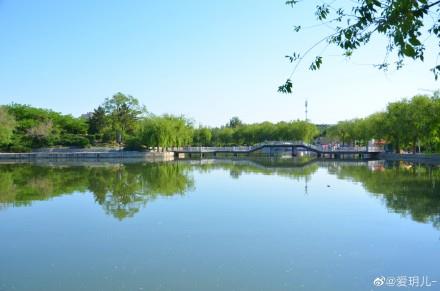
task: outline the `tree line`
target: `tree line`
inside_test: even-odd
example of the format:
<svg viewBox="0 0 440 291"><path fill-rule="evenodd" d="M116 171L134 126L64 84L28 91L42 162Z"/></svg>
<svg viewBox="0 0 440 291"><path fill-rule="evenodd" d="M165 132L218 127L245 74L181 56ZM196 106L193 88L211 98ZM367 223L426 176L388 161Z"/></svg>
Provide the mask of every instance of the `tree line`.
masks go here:
<svg viewBox="0 0 440 291"><path fill-rule="evenodd" d="M388 105L384 111L375 113L364 118L360 118L338 122L337 124L326 129L325 135L331 140L340 142L346 145L366 145L370 139L382 140L385 143L389 144L391 148L397 152L401 152L401 150L416 152L424 151L429 152L440 152L440 97L437 93L432 96L418 95L412 98L390 103Z"/></svg>
<svg viewBox="0 0 440 291"><path fill-rule="evenodd" d="M309 122L298 120L287 122L283 121L277 123L267 122L248 124L243 124L237 117L233 117L229 123L221 127L211 128L202 127L195 130L194 137L194 145L211 145L218 146L241 145L251 145L267 141L296 141L301 140L306 142L310 142L320 133L317 127Z"/></svg>
<svg viewBox="0 0 440 291"><path fill-rule="evenodd" d="M291 141L300 140L311 143L318 136L324 137L330 142L337 142L343 145L365 145L372 139L381 141L397 152L402 150L413 151L440 152L440 95L436 93L432 96L421 95L388 104L384 111L372 114L364 118L342 121L330 126L317 126L307 121L299 120L278 123L266 122L245 124L237 117L232 117L227 124L217 127L195 126L193 121L183 116L152 114L132 96L118 93L106 100L91 112L77 118L70 115L64 115L51 110L32 107L28 105L16 104L0 106L0 147L1 151L22 152L37 148L55 146L70 146L83 147L105 145L117 145L130 149L166 148L180 146L227 146L250 145L266 141Z"/></svg>
<svg viewBox="0 0 440 291"><path fill-rule="evenodd" d="M47 109L36 108L28 105L14 104L0 106L0 147L1 151L24 152L36 148L58 146L70 146L83 147L105 145L119 145L129 149L165 148L191 145L196 146L221 146L252 145L256 143L273 140L303 140L309 142L320 133L317 127L309 122L300 120L274 123L268 122L245 124L238 117L234 117L225 125L218 127L195 126L193 121L185 117L166 114L161 116L151 113L133 96L118 93L106 99L102 104L89 113L77 118L70 115L66 115Z"/></svg>

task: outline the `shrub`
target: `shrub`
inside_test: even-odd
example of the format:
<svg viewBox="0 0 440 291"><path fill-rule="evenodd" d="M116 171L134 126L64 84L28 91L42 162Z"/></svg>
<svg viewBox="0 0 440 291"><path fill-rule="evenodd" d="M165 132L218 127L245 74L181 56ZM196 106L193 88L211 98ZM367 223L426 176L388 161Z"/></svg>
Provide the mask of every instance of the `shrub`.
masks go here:
<svg viewBox="0 0 440 291"><path fill-rule="evenodd" d="M145 150L145 148L142 144L140 140L136 137L129 137L126 141L124 148L124 150Z"/></svg>
<svg viewBox="0 0 440 291"><path fill-rule="evenodd" d="M90 146L90 142L88 138L81 135L71 134L64 134L60 136L59 143L60 145L69 146L75 146L82 147L82 148Z"/></svg>
<svg viewBox="0 0 440 291"><path fill-rule="evenodd" d="M9 152L16 153L30 152L31 150L31 148L25 145L22 145L16 144L14 145L10 145L8 149L7 149Z"/></svg>

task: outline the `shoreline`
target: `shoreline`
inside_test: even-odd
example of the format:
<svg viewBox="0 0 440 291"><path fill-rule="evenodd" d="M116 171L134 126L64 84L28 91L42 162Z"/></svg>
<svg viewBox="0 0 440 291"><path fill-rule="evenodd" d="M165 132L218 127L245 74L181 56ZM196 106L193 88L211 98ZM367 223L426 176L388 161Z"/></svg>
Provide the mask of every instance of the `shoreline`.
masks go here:
<svg viewBox="0 0 440 291"><path fill-rule="evenodd" d="M139 159L157 161L161 161L174 159L174 152L158 152L148 151L144 152L140 151L72 151L64 152L46 151L42 152L14 153L0 153L0 161L29 161L52 160L90 160L101 161L99 160L107 161L110 159L126 160L127 159Z"/></svg>
<svg viewBox="0 0 440 291"><path fill-rule="evenodd" d="M172 151L165 152L145 151L84 151L78 150L80 151L37 151L25 153L0 153L0 161L5 162L35 161L72 160L89 160L107 162L110 160L135 160L166 161L175 159L175 153ZM407 154L385 153L380 153L375 160L396 161L403 161L413 163L417 163L433 165L440 165L440 154ZM331 159L336 161L339 160L343 161L345 159Z"/></svg>
<svg viewBox="0 0 440 291"><path fill-rule="evenodd" d="M391 161L401 161L413 163L417 163L433 165L440 165L440 154L407 154L387 153L381 153L378 155L378 159L382 160Z"/></svg>

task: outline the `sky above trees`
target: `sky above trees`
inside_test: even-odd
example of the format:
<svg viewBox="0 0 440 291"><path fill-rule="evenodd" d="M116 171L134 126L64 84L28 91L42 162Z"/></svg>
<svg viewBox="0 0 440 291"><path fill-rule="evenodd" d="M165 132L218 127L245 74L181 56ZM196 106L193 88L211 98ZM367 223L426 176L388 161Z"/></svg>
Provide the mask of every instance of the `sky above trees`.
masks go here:
<svg viewBox="0 0 440 291"><path fill-rule="evenodd" d="M321 70L314 72L308 70L308 62L296 74L294 95L277 94L277 86L289 76L293 68L283 57L297 51L303 51L315 43L317 38L331 32L326 26L304 29L299 33L293 33L294 26L300 24L304 27L315 22L313 12L318 1L308 1L294 9L287 7L283 1L154 1L137 1L123 2L114 0L61 2L57 1L22 1L2 0L0 4L0 105L15 102L28 104L78 116L98 106L104 98L120 91L133 95L153 113L184 114L203 124L212 126L224 124L233 116L238 116L245 122L292 120L304 117L304 100L309 100L309 119L316 123L332 123L342 120L365 116L385 108L388 102L438 89L438 85L429 69L436 64L436 55L427 52L424 63L409 63L400 71L381 72L371 66L385 56L384 39L375 39L366 47L355 53L350 61L346 61L338 50L328 50ZM437 40L433 38L425 41L431 51L438 51Z"/></svg>

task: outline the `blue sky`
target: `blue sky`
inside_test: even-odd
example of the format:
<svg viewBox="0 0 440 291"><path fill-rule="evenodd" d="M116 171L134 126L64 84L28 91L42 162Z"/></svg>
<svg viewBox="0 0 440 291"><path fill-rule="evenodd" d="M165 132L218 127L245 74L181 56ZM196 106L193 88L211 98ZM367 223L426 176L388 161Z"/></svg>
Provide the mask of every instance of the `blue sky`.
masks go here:
<svg viewBox="0 0 440 291"><path fill-rule="evenodd" d="M119 91L135 96L153 113L183 114L204 125L222 125L232 116L238 116L246 122L304 119L304 100L309 100L309 120L318 123L332 123L340 120L364 116L384 108L388 102L437 89L438 85L429 69L436 63L436 55L427 53L425 63L409 63L404 70L382 73L368 64L380 62L384 56L383 41L379 39L358 53L349 61L339 56L341 52L334 49L325 50L323 68L317 72L307 71L309 62L305 62L294 75L295 90L293 95L281 95L275 91L291 73L292 67L283 56L304 50L329 31L324 27L306 30L298 34L292 31L293 25L313 23L314 0L293 9L285 5L283 0L161 1L80 0L76 1L22 0L0 0L0 105L15 102L48 108L77 116L98 106L106 98ZM435 40L428 40L428 46L437 52ZM323 50L319 47L314 53L318 54Z"/></svg>

